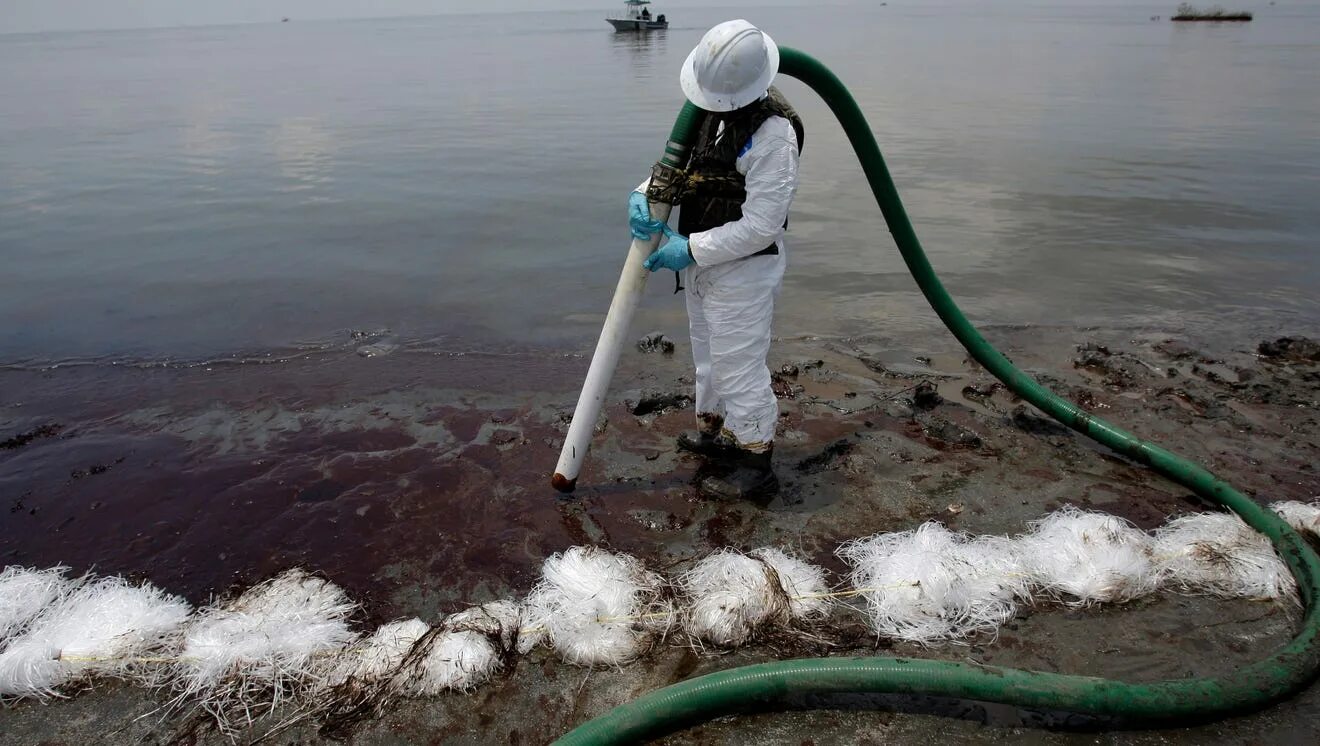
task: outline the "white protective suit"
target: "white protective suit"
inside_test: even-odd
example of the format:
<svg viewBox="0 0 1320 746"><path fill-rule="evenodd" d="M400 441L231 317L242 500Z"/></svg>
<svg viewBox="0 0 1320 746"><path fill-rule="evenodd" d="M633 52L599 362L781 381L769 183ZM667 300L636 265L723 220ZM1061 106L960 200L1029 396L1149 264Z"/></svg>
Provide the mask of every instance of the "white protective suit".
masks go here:
<svg viewBox="0 0 1320 746"><path fill-rule="evenodd" d="M788 119L772 115L753 134L736 159L736 170L745 176L746 199L740 219L687 237L695 263L682 270L695 368L698 427L706 430L715 417L723 416L723 429L741 448L758 453L769 448L773 441L779 411L766 361L770 343L774 303L781 286L787 258L783 238L785 222L797 188L799 154L796 134ZM774 243L779 248L778 255L751 256Z"/></svg>

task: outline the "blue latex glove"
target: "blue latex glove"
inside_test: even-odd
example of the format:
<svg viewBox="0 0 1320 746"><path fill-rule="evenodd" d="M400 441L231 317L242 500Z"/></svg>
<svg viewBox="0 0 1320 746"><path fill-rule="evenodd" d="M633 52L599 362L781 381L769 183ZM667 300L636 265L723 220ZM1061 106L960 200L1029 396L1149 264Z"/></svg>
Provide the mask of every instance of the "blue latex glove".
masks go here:
<svg viewBox="0 0 1320 746"><path fill-rule="evenodd" d="M647 198L643 193L635 191L630 194L629 201L629 224L633 237L640 240L646 240L663 228L664 224L660 221L652 219Z"/></svg>
<svg viewBox="0 0 1320 746"><path fill-rule="evenodd" d="M662 269L678 271L693 263L693 258L690 252L688 239L672 231L666 224L662 229L668 240L663 246L649 256L643 264L646 269L653 272Z"/></svg>

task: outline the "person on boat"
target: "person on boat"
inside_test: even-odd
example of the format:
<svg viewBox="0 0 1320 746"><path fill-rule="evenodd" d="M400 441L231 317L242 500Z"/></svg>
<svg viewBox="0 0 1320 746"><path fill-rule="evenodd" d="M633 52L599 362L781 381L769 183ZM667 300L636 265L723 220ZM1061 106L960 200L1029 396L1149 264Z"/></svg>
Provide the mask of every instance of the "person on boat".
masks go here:
<svg viewBox="0 0 1320 746"><path fill-rule="evenodd" d="M643 8L641 12L641 16L642 20L649 20L651 16L649 9Z"/></svg>
<svg viewBox="0 0 1320 746"><path fill-rule="evenodd" d="M630 226L635 237L643 239L663 230L668 240L644 262L649 271L667 269L679 272L685 291L695 369L697 431L679 436L678 448L701 455L723 468L700 483L701 491L713 497L739 499L774 493L778 485L771 465L778 409L766 360L770 345L773 310L786 266L784 235L789 209L798 185L798 159L804 136L802 121L781 94L770 85L778 71L779 50L770 37L745 20L733 20L711 28L687 58L680 72L680 85L687 99L705 111L689 161L690 189L681 200L677 233L650 217L644 184L630 196Z"/></svg>

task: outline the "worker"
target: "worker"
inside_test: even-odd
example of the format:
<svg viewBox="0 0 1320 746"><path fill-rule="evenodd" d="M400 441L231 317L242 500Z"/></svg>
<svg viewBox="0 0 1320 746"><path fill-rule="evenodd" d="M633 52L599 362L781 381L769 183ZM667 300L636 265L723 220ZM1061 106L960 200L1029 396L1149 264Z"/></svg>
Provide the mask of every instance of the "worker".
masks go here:
<svg viewBox="0 0 1320 746"><path fill-rule="evenodd" d="M721 468L698 484L702 492L715 498L742 499L772 494L779 488L771 465L778 409L767 364L774 304L782 283L787 258L783 239L789 209L797 188L799 155L805 133L800 119L780 93L770 85L778 70L779 52L771 38L745 20L733 20L711 28L687 58L680 72L680 85L688 100L705 111L687 167L690 189L679 203L678 232L651 218L644 184L630 196L630 224L634 237L645 239L662 230L668 240L644 261L646 269L679 271L685 293L695 370L697 432L679 436L678 448L702 455Z"/></svg>

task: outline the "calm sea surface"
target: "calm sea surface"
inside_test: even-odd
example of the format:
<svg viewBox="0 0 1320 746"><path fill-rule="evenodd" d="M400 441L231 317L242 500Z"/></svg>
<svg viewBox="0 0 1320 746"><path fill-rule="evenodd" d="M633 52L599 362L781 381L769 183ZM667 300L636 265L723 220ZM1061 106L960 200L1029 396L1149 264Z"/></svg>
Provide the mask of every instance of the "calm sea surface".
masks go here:
<svg viewBox="0 0 1320 746"><path fill-rule="evenodd" d="M867 111L924 244L946 283L977 322L1124 325L1314 332L1320 313L1320 7L1265 6L1251 24L1172 25L1166 5L1103 7L877 5L671 10L669 31L641 36L612 33L599 12L461 16L0 37L0 365L115 359L197 359L347 340L350 330L384 330L402 345L440 339L474 348L550 344L589 350L612 291L627 243L625 197L659 154L681 100L676 70L706 26L744 15L785 44L811 52L835 69ZM938 333L938 323L915 291L837 125L814 94L792 81L780 84L807 119L808 138L789 240L790 268L778 326L780 334ZM652 283L639 325L683 331L683 312L667 275Z"/></svg>

